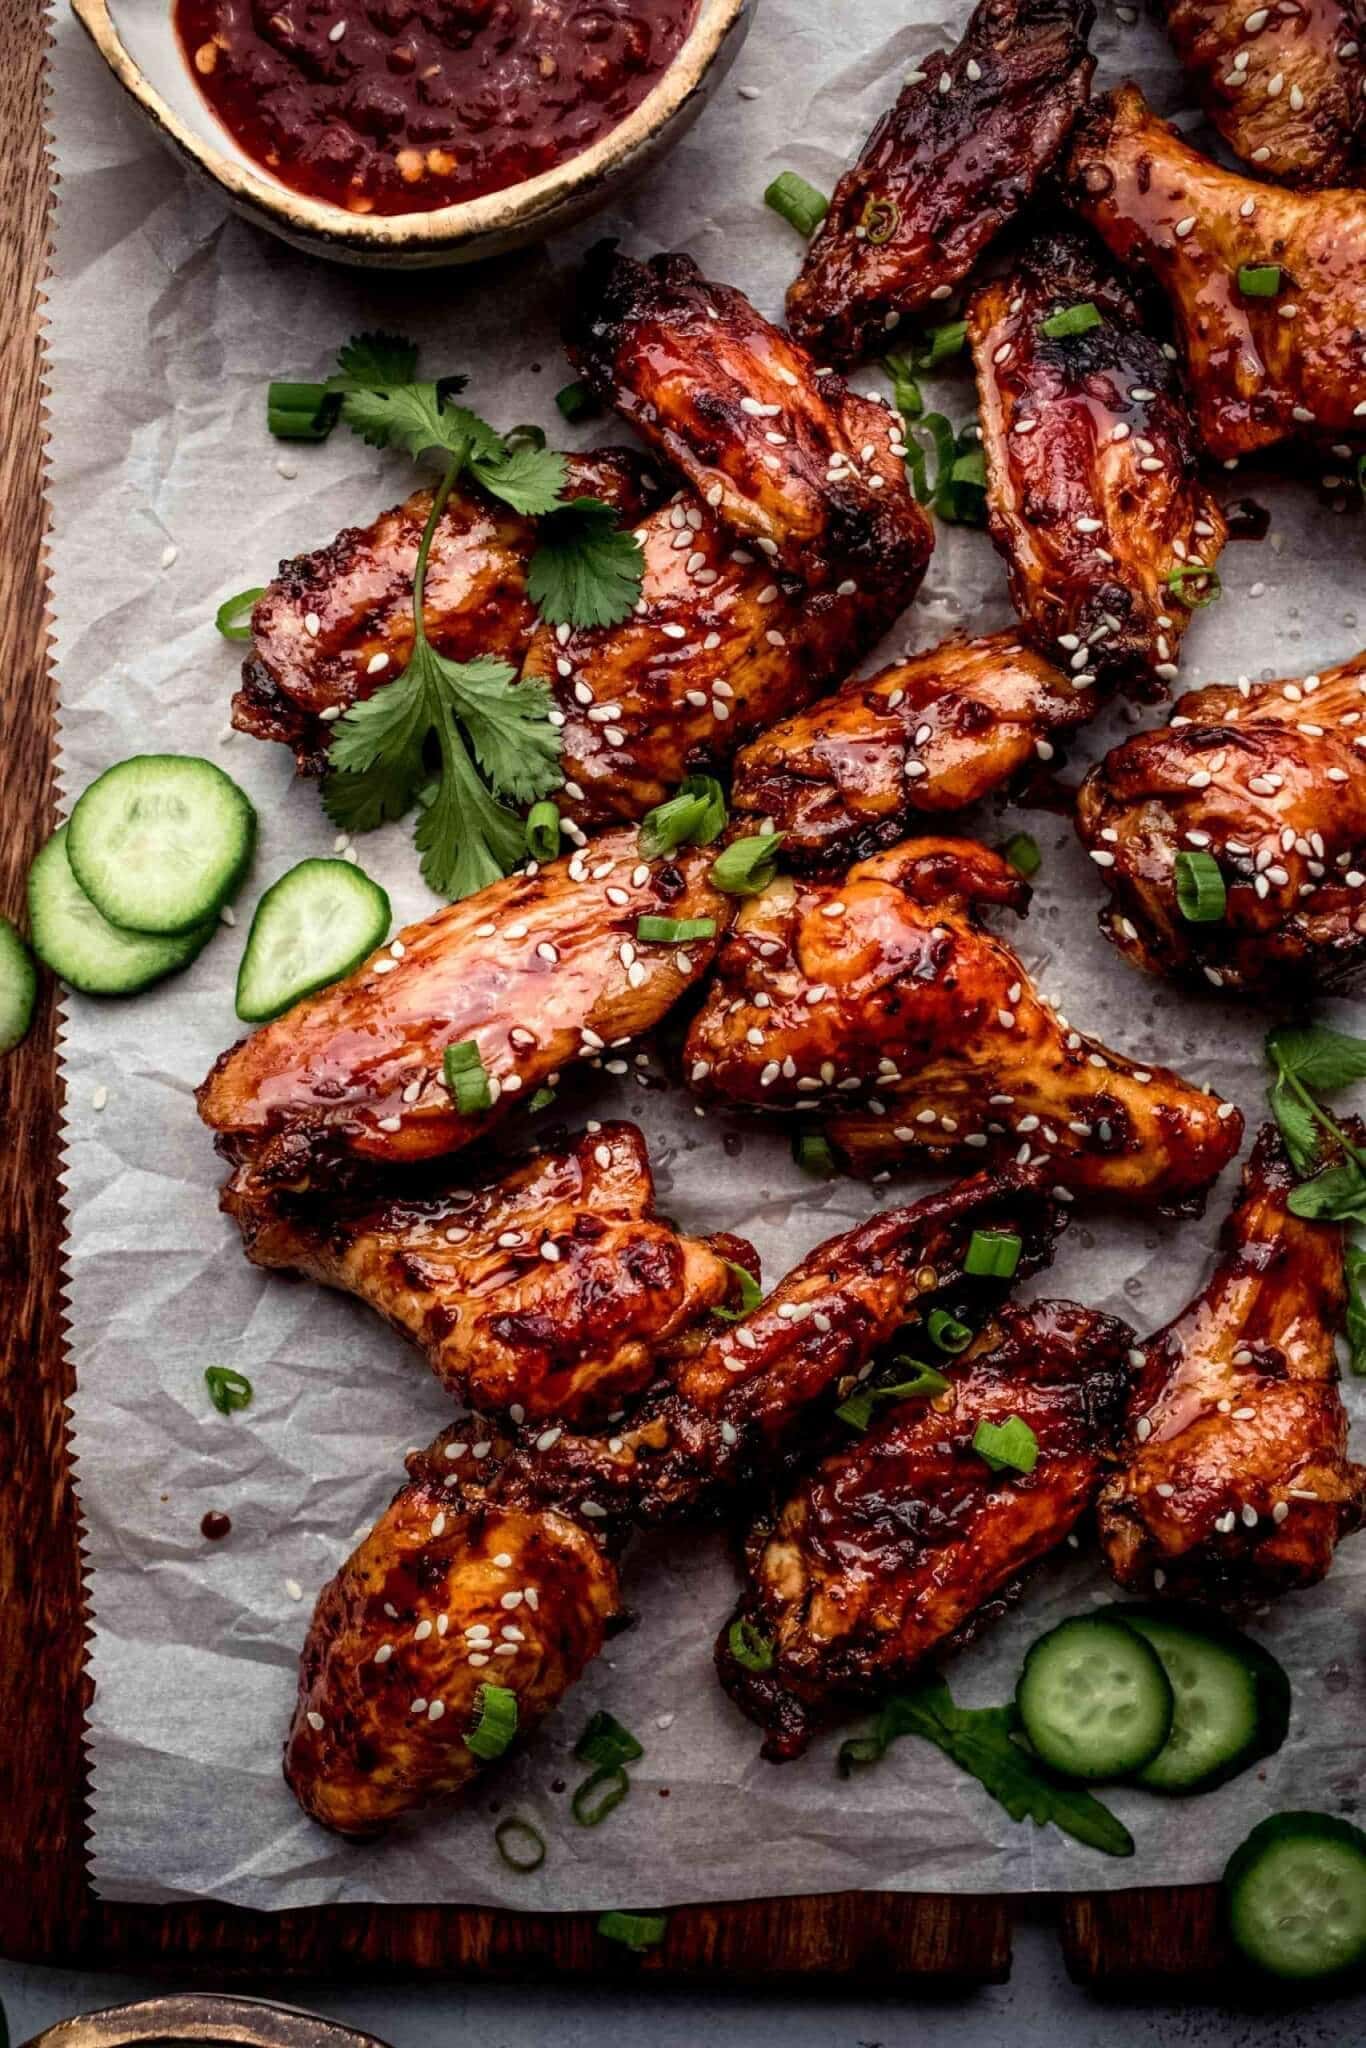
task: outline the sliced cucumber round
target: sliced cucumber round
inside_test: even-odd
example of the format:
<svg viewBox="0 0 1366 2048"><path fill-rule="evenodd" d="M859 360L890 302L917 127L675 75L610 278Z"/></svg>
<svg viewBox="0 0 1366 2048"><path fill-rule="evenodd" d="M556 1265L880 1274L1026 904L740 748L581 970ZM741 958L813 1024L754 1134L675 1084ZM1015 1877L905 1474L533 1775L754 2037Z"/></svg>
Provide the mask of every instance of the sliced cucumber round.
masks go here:
<svg viewBox="0 0 1366 2048"><path fill-rule="evenodd" d="M29 914L33 948L42 962L74 990L97 995L133 994L186 966L202 949L217 926L211 919L191 932L171 938L129 933L110 924L82 891L70 867L67 852L67 827L63 827L50 839L33 862L28 879Z"/></svg>
<svg viewBox="0 0 1366 2048"><path fill-rule="evenodd" d="M28 946L10 921L0 916L0 1054L13 1049L25 1038L31 1025L37 992L37 976L33 958Z"/></svg>
<svg viewBox="0 0 1366 2048"><path fill-rule="evenodd" d="M386 891L351 863L338 859L312 858L295 865L264 893L256 908L237 978L236 1011L243 1022L264 1022L279 1015L303 997L344 977L387 937L392 911Z"/></svg>
<svg viewBox="0 0 1366 2048"><path fill-rule="evenodd" d="M191 756L142 755L121 762L101 775L78 800L68 825L67 856L79 886L107 920L125 931L176 936L194 929L213 917L239 884L251 858L255 838L256 812L238 786L210 761Z"/></svg>
<svg viewBox="0 0 1366 2048"><path fill-rule="evenodd" d="M1083 1781L1129 1776L1154 1759L1169 1738L1174 1712L1173 1692L1158 1655L1141 1636L1118 1621L1089 1617L1067 1619L1029 1649L1015 1695L1025 1733L1040 1759L1064 1775Z"/></svg>
<svg viewBox="0 0 1366 2048"><path fill-rule="evenodd" d="M1108 1612L1117 1620L1137 1631L1158 1655L1174 1692L1174 1716L1169 1737L1160 1752L1137 1773L1135 1782L1152 1791L1179 1796L1213 1789L1279 1748L1288 1733L1291 1698L1290 1679L1275 1658L1253 1639L1216 1618L1182 1610L1119 1605Z"/></svg>
<svg viewBox="0 0 1366 2048"><path fill-rule="evenodd" d="M1327 1815L1304 1811L1280 1813L1260 1823L1231 1857L1223 1876L1225 1913L1232 1938L1249 1962L1278 1978L1302 1981L1337 1977L1366 1964L1366 1834L1350 1823Z"/></svg>

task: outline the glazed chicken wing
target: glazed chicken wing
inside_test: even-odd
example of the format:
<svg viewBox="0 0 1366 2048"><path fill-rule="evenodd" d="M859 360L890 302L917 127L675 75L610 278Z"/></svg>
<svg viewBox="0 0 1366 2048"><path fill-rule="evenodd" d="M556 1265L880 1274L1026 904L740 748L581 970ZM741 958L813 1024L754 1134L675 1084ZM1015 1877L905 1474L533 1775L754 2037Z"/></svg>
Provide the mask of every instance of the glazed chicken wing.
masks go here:
<svg viewBox="0 0 1366 2048"><path fill-rule="evenodd" d="M403 1197L342 1197L323 1206L282 1193L266 1197L229 1183L222 1204L240 1225L249 1259L260 1266L293 1271L360 1297L423 1348L438 1379L457 1398L485 1414L593 1420L613 1410L655 1377L657 1349L733 1293L735 1264L757 1273L753 1249L726 1238L720 1248L680 1234L655 1214L653 1177L643 1137L634 1125L619 1123L600 1126L559 1150L544 1151L495 1181Z"/></svg>
<svg viewBox="0 0 1366 2048"><path fill-rule="evenodd" d="M1227 531L1218 503L1200 481L1194 430L1175 365L1145 328L1137 301L1088 239L1072 231L1034 237L1005 276L985 284L971 301L969 327L981 407L989 531L1007 565L1013 601L1031 641L1080 681L1172 679L1182 634L1205 587L1194 572L1201 563L1212 568ZM1088 307L1101 317L1080 332L1048 333L1051 321L1086 318Z"/></svg>
<svg viewBox="0 0 1366 2048"><path fill-rule="evenodd" d="M1366 955L1366 654L1303 679L1206 687L1180 699L1168 727L1136 735L1112 750L1085 780L1077 802L1077 828L1113 897L1100 919L1105 934L1135 965L1176 979L1249 993L1302 993L1348 980ZM1224 899L1201 921L1189 921L1180 908L1177 861L1184 854L1215 867Z"/></svg>
<svg viewBox="0 0 1366 2048"><path fill-rule="evenodd" d="M1003 859L971 841L915 839L857 864L839 881L778 880L742 908L683 1054L691 1086L705 1100L762 1112L799 1112L819 1123L849 1170L871 1175L923 1159L935 1164L975 1158L1038 1160L1063 1191L1087 1190L1143 1205L1194 1206L1237 1149L1242 1123L1236 1109L1163 1068L1145 1069L1074 1030L1040 998L1015 952L981 925L980 909L990 903L1023 910L1029 890Z"/></svg>
<svg viewBox="0 0 1366 2048"><path fill-rule="evenodd" d="M913 817L959 809L1007 785L1036 763L1054 760L1056 740L1093 715L1098 691L1055 668L1010 631L969 640L954 639L866 678L851 680L824 701L767 729L741 751L733 765L732 810L768 817L784 836L784 853L800 866L812 866L862 856L899 838Z"/></svg>
<svg viewBox="0 0 1366 2048"><path fill-rule="evenodd" d="M1182 62L1196 84L1205 111L1232 151L1264 175L1307 187L1351 184L1366 129L1366 104L1360 48L1362 20L1357 0L1281 0L1250 10L1239 0L1166 0L1163 9L1168 31Z"/></svg>
<svg viewBox="0 0 1366 2048"><path fill-rule="evenodd" d="M799 1756L821 1722L904 1681L926 1657L964 1642L992 1604L999 1611L1027 1567L1061 1544L1091 1504L1112 1460L1127 1386L1126 1354L1134 1335L1124 1324L1068 1302L1036 1302L1027 1307L1003 1306L954 1365L947 1391L891 1406L862 1436L825 1459L776 1512L755 1524L747 1543L748 1585L735 1616L772 1648L769 1667L757 1672L736 1661L729 1626L721 1631L716 1653L721 1682L742 1710L767 1730L762 1754L774 1762ZM1033 1431L1039 1454L1032 1471L993 1470L973 1445L981 1423L1004 1424L1014 1416Z"/></svg>
<svg viewBox="0 0 1366 2048"><path fill-rule="evenodd" d="M1343 1234L1340 1225L1298 1219L1286 1207L1295 1178L1273 1127L1262 1131L1225 1231L1225 1254L1204 1292L1147 1343L1130 1408L1124 1469L1104 1486L1098 1509L1102 1543L1111 1572L1125 1589L1237 1604L1316 1584L1327 1573L1338 1541L1359 1527L1366 1512L1366 1469L1347 1458L1347 1420L1338 1388L1334 1342L1344 1323Z"/></svg>
<svg viewBox="0 0 1366 2048"><path fill-rule="evenodd" d="M303 1000L222 1055L198 1091L199 1110L227 1156L248 1168L241 1184L306 1190L331 1162L351 1158L383 1165L409 1164L456 1151L489 1131L563 1068L651 1030L710 964L734 903L709 885L712 853L693 847L651 862L640 859L635 831L619 830L531 874L515 874L413 925L341 982ZM446 1049L473 1041L489 1082L490 1106L461 1113L443 1077ZM712 922L715 935L680 946L638 941L641 916Z"/></svg>
<svg viewBox="0 0 1366 2048"><path fill-rule="evenodd" d="M345 528L329 545L285 563L252 612L252 647L231 712L236 729L290 745L301 773L323 772L332 720L404 670L412 648L412 581L420 537L431 509L431 491L420 491L364 528ZM437 652L457 662L490 655L520 666L537 622L525 585L536 525L473 487L452 493L433 539L426 580L424 622ZM625 524L636 520L658 494L640 458L622 450L569 457L568 496L595 495L617 507Z"/></svg>
<svg viewBox="0 0 1366 2048"><path fill-rule="evenodd" d="M1094 16L1090 0L980 0L956 49L927 59L873 131L857 163L842 177L786 301L791 331L824 362L846 362L879 350L899 320L949 298L994 236L1027 202L1063 146L1078 111L1086 99L1094 64L1086 44Z"/></svg>
<svg viewBox="0 0 1366 2048"><path fill-rule="evenodd" d="M1360 436L1366 413L1366 377L1360 336L1366 331L1366 190L1292 192L1217 167L1150 111L1137 88L1128 84L1091 107L1072 142L1069 171L1071 201L1121 262L1152 274L1171 305L1182 343L1201 438L1209 454L1226 461L1290 438Z"/></svg>

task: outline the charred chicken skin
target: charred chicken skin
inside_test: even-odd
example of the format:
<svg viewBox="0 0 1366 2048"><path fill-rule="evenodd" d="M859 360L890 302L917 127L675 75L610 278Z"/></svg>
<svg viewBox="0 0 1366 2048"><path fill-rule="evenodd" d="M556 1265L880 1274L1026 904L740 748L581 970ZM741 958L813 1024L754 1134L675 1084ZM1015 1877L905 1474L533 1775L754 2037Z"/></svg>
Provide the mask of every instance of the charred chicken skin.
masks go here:
<svg viewBox="0 0 1366 2048"><path fill-rule="evenodd" d="M303 1000L222 1055L198 1091L198 1108L227 1156L243 1166L239 1188L308 1190L337 1161L351 1159L386 1167L411 1164L453 1152L485 1135L560 1070L650 1030L707 969L732 913L734 900L709 886L712 853L693 847L654 861L641 860L635 831L619 830L531 874L515 874L411 926L341 982ZM461 1112L443 1078L445 1049L473 1040L489 1082L489 1107ZM712 921L715 935L678 946L638 942L640 916Z"/></svg>
<svg viewBox="0 0 1366 2048"><path fill-rule="evenodd" d="M743 906L686 1042L685 1065L692 1087L705 1100L761 1112L801 1113L819 1123L849 1170L870 1175L920 1161L942 1164L975 1159L1038 1161L1065 1196L1080 1189L1141 1205L1198 1207L1207 1188L1237 1150L1242 1122L1236 1109L1163 1068L1143 1068L1075 1030L1040 998L1018 956L979 922L988 904L1024 910L1029 889L1003 859L974 842L922 838L857 863L838 881L780 879Z"/></svg>
<svg viewBox="0 0 1366 2048"><path fill-rule="evenodd" d="M1343 1234L1339 1225L1298 1219L1286 1206L1295 1178L1273 1127L1260 1135L1225 1231L1225 1253L1206 1289L1146 1346L1130 1407L1124 1465L1099 1496L1099 1528L1108 1566L1124 1588L1237 1605L1315 1584L1327 1574L1339 1539L1359 1528L1366 1510L1366 1469L1347 1458L1347 1420L1339 1392L1334 1342L1344 1323Z"/></svg>
<svg viewBox="0 0 1366 2048"><path fill-rule="evenodd" d="M969 328L981 407L989 531L1007 565L1013 601L1028 636L1044 654L1066 666L1075 682L1157 679L1157 688L1175 676L1180 639L1204 588L1197 567L1213 566L1227 531L1222 511L1199 477L1197 444L1176 367L1144 326L1138 303L1087 237L1065 231L1035 238L1021 252L1008 275L985 284L970 303ZM1099 324L1050 336L1047 323L1085 305L1096 308Z"/></svg>
<svg viewBox="0 0 1366 2048"><path fill-rule="evenodd" d="M1151 274L1169 301L1182 343L1201 441L1210 454L1225 462L1287 439L1361 436L1366 393L1361 337L1366 328L1366 190L1296 192L1267 185L1216 166L1149 110L1137 87L1127 85L1090 107L1073 140L1068 174L1070 200L1121 263ZM1249 270L1275 273L1273 293L1248 293L1238 281Z"/></svg>
<svg viewBox="0 0 1366 2048"><path fill-rule="evenodd" d="M1127 1384L1126 1354L1134 1335L1124 1324L1065 1301L1001 1307L955 1364L947 1392L897 1403L856 1440L825 1459L776 1512L757 1521L747 1542L748 1586L735 1615L771 1646L772 1664L758 1673L736 1661L728 1626L718 1638L716 1657L722 1684L743 1711L767 1730L762 1753L773 1762L797 1757L823 1721L904 1681L925 1658L960 1644L1012 1596L1021 1572L1062 1543L1091 1504L1113 1461ZM980 1423L1004 1424L1014 1415L1027 1422L1039 1447L1031 1472L994 1471L973 1446Z"/></svg>
<svg viewBox="0 0 1366 2048"><path fill-rule="evenodd" d="M1104 933L1134 965L1177 979L1256 995L1330 987L1352 977L1366 953L1366 654L1320 674L1265 683L1207 686L1180 699L1167 728L1136 735L1112 750L1084 781L1077 803L1077 827L1114 898L1100 917ZM1180 910L1177 863L1183 853L1216 862L1225 892L1221 913L1207 921L1189 921Z"/></svg>
<svg viewBox="0 0 1366 2048"><path fill-rule="evenodd" d="M734 1266L757 1271L753 1249L728 1238L715 1245L681 1235L655 1214L653 1177L642 1134L629 1123L604 1125L558 1150L544 1151L499 1179L425 1195L301 1202L285 1193L263 1198L229 1184L223 1204L242 1229L248 1257L257 1265L292 1271L360 1297L422 1348L443 1387L482 1413L592 1421L609 1413L655 1377L657 1349L734 1293Z"/></svg>
<svg viewBox="0 0 1366 2048"><path fill-rule="evenodd" d="M955 639L866 678L851 680L824 701L773 726L740 751L733 768L731 809L767 817L784 836L784 855L803 867L861 856L898 839L914 816L956 811L1009 784L1037 763L1054 760L1057 741L1093 714L1099 694L1021 644L1018 633L1007 632L968 640Z"/></svg>
<svg viewBox="0 0 1366 2048"><path fill-rule="evenodd" d="M886 347L886 333L903 319L949 298L995 235L1025 205L1062 149L1078 111L1087 99L1094 63L1086 44L1094 16L1090 0L980 0L956 49L927 59L871 134L857 163L842 177L786 301L791 331L824 362L848 362Z"/></svg>
<svg viewBox="0 0 1366 2048"><path fill-rule="evenodd" d="M1263 175L1297 185L1330 186L1351 184L1366 134L1366 103L1360 47L1362 16L1356 0L1277 0L1268 7L1249 10L1238 0L1165 0L1163 11L1172 42L1197 87L1205 112L1233 152Z"/></svg>

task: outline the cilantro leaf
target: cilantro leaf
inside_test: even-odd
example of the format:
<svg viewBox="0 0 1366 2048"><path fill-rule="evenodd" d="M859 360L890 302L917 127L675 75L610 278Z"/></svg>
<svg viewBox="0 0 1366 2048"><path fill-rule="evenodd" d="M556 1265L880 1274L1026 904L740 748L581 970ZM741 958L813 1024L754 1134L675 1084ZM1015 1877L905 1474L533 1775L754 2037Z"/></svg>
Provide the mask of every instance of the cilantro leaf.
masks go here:
<svg viewBox="0 0 1366 2048"><path fill-rule="evenodd" d="M854 1767L879 1761L894 1740L912 1733L930 1741L982 1784L1016 1821L1030 1819L1040 1826L1050 1822L1076 1839L1109 1855L1128 1856L1135 1850L1132 1838L1117 1818L1089 1792L1056 1779L1015 1739L1020 1725L1015 1705L981 1709L957 1708L945 1681L934 1675L888 1701L877 1718L872 1734L841 1745L840 1773L847 1776Z"/></svg>
<svg viewBox="0 0 1366 2048"><path fill-rule="evenodd" d="M471 465L473 473L484 488L520 513L530 516L548 514L558 506L567 481L567 463L564 454L524 442L512 447L502 447L496 458L476 458Z"/></svg>
<svg viewBox="0 0 1366 2048"><path fill-rule="evenodd" d="M1294 1077L1313 1093L1329 1092L1366 1078L1366 1039L1335 1031L1325 1026L1313 1025L1300 1027L1278 1027L1267 1036L1266 1049L1268 1057L1280 1075Z"/></svg>
<svg viewBox="0 0 1366 2048"><path fill-rule="evenodd" d="M1350 1351L1350 1368L1356 1376L1366 1375L1366 1247L1349 1238L1344 1247L1344 1277L1347 1289L1346 1330Z"/></svg>
<svg viewBox="0 0 1366 2048"><path fill-rule="evenodd" d="M581 627L610 626L621 622L630 614L639 596L644 566L643 551L633 534L619 528L615 509L594 497L579 497L566 502L543 520L528 576L529 595L547 621Z"/></svg>
<svg viewBox="0 0 1366 2048"><path fill-rule="evenodd" d="M1319 1164L1319 1128L1312 1112L1282 1074L1269 1091L1268 1102L1295 1171L1303 1175L1313 1172Z"/></svg>
<svg viewBox="0 0 1366 2048"><path fill-rule="evenodd" d="M449 400L450 379L443 384L419 381L385 388L358 388L349 390L343 400L342 415L347 424L371 446L401 448L416 460L436 448L463 462L494 459L502 453L501 439L478 414Z"/></svg>
<svg viewBox="0 0 1366 2048"><path fill-rule="evenodd" d="M384 389L413 382L418 356L417 345L401 335L375 331L352 337L338 352L338 372L328 380L328 389L336 393L364 389ZM458 381L462 389L466 380L462 378Z"/></svg>
<svg viewBox="0 0 1366 2048"><path fill-rule="evenodd" d="M1293 1189L1286 1201L1291 1213L1303 1219L1331 1221L1366 1220L1366 1176L1354 1160L1330 1166Z"/></svg>
<svg viewBox="0 0 1366 2048"><path fill-rule="evenodd" d="M547 685L535 679L519 683L513 666L490 656L462 664L451 662L426 649L434 683L449 697L451 705L469 734L479 764L496 793L519 802L531 802L548 794L562 782L559 760L560 744L557 729L548 721L553 699Z"/></svg>
<svg viewBox="0 0 1366 2048"><path fill-rule="evenodd" d="M524 821L495 798L477 774L455 722L448 717L442 722L441 743L443 774L421 815L415 833L423 877L434 891L453 899L466 897L506 875L524 853Z"/></svg>

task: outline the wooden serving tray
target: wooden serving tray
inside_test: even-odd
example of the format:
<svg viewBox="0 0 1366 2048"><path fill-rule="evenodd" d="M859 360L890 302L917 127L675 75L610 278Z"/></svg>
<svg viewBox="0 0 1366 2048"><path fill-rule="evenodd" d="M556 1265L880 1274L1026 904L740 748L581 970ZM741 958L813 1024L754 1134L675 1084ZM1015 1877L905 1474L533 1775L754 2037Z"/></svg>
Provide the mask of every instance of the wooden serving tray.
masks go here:
<svg viewBox="0 0 1366 2048"><path fill-rule="evenodd" d="M177 1974L342 1974L371 1970L598 1979L625 1975L732 1984L800 1979L853 1980L870 1992L930 1979L1002 1982L1010 1967L1009 1903L1002 1899L855 1893L677 1909L662 1947L639 1962L595 1935L594 1915L536 1915L462 1907L336 1907L269 1915L210 1905L167 1908L102 1905L89 1889L83 1716L88 1696L77 1508L66 1457L64 1406L75 1381L61 1311L60 1088L54 1052L55 1008L49 988L28 1042L0 1063L0 1779L0 1953L15 1960L108 1967L172 1966ZM0 908L22 923L26 867L53 823L53 682L47 658L40 324L48 248L48 167L41 124L45 38L43 0L0 0L0 396L0 731L6 791L0 814ZM1221 1962L1211 1888L1077 1897L1061 1901L1067 1963L1086 1982L1201 1976Z"/></svg>

